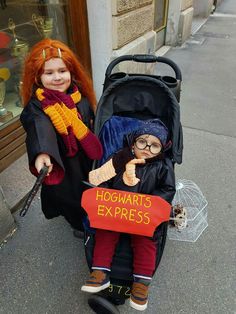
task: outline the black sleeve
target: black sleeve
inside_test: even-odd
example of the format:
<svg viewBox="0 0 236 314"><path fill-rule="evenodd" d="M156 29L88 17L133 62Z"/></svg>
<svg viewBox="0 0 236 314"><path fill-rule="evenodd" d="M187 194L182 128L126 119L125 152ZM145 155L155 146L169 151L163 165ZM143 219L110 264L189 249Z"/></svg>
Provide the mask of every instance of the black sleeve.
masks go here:
<svg viewBox="0 0 236 314"><path fill-rule="evenodd" d="M158 180L157 179L158 185L153 194L161 197L171 204L172 201L174 197L176 191L175 186L175 177L174 168L173 164L170 159L167 158L163 161L163 165L159 175L160 176Z"/></svg>
<svg viewBox="0 0 236 314"><path fill-rule="evenodd" d="M125 171L125 167L128 162L134 158L130 150L131 149L127 147L115 153L112 157L112 162L116 173L124 172Z"/></svg>
<svg viewBox="0 0 236 314"><path fill-rule="evenodd" d="M37 100L33 100L24 108L20 116L20 120L26 132L26 144L29 162L30 167L34 165L34 161L38 154L42 153L46 153L52 157L58 164L58 165L64 169L62 161L60 156L57 139L56 133L54 128L50 120L39 107Z"/></svg>

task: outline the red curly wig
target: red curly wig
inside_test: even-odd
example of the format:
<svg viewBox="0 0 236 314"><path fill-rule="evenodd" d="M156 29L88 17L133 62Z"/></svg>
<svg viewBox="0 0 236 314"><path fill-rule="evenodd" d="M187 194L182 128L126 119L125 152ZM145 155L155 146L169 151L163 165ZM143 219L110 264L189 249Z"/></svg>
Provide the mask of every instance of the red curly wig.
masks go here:
<svg viewBox="0 0 236 314"><path fill-rule="evenodd" d="M91 79L75 55L68 46L61 42L60 41L47 38L42 40L33 46L25 61L22 76L22 81L21 94L24 106L26 106L30 99L32 95L34 86L40 86L40 78L43 72L45 62L52 58L56 58L61 57L71 74L72 79L78 86L80 91L83 96L87 97L91 105L91 107L95 112L96 106L96 99Z"/></svg>

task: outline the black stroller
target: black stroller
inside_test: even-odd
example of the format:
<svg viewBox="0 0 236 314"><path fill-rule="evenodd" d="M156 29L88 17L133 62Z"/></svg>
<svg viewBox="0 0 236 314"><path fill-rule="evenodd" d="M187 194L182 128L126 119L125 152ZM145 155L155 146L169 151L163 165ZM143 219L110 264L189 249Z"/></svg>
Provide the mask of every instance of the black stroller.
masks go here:
<svg viewBox="0 0 236 314"><path fill-rule="evenodd" d="M104 155L103 160L95 164L94 168L100 166L112 153L121 148L123 134L132 131L133 124L133 120L142 120L156 118L162 120L169 129L172 146L168 152L168 156L174 164L182 162L182 154L183 146L182 129L180 121L180 108L179 104L181 83L182 78L181 73L177 65L169 59L162 57L156 57L152 55L125 55L114 60L110 63L106 71L103 93L99 102L95 120L95 132L99 137L104 147ZM111 314L120 313L116 305L123 304L130 294L130 289L133 280L132 273L132 251L130 245L129 234L122 234L113 259L110 279L111 283L110 287L97 294L92 294L88 300L89 305L96 313L107 314ZM163 63L171 67L175 74L174 76L164 76L140 74L127 74L123 72L112 72L117 64L124 61L133 61L145 63L154 63L158 62ZM166 239L168 222L164 222L157 228L155 232L157 239L157 248L156 268L158 267L164 250ZM85 223L85 237L84 241L86 257L89 268L91 269L94 244L94 230ZM115 133L119 138L114 138ZM116 132L113 131L115 127Z"/></svg>

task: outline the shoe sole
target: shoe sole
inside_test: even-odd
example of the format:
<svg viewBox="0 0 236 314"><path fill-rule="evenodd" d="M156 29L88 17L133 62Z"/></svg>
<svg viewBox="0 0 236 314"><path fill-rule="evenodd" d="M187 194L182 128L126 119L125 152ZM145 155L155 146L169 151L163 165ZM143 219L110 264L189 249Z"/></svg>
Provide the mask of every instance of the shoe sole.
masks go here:
<svg viewBox="0 0 236 314"><path fill-rule="evenodd" d="M87 292L90 293L96 293L101 291L104 290L110 286L110 280L109 282L103 285L98 287L88 286L85 285L81 287L81 291Z"/></svg>
<svg viewBox="0 0 236 314"><path fill-rule="evenodd" d="M140 305L134 302L130 299L130 306L135 309L140 311L144 311L147 307L148 302L142 305Z"/></svg>

